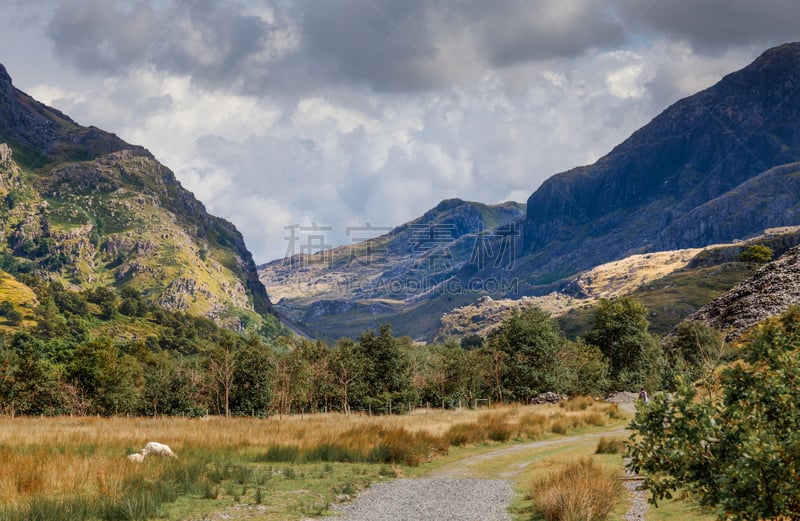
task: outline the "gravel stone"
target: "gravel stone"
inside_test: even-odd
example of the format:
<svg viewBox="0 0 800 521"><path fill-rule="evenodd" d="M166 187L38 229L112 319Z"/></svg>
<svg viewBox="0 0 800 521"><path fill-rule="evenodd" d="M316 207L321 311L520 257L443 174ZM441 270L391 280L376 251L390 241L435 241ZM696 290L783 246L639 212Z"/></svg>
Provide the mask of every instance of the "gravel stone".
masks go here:
<svg viewBox="0 0 800 521"><path fill-rule="evenodd" d="M353 502L335 507L344 515L340 517L326 517L324 521L511 521L511 517L507 510L511 503L513 493L511 481L504 480L436 478L404 478L372 485L359 495Z"/></svg>
<svg viewBox="0 0 800 521"><path fill-rule="evenodd" d="M631 493L631 505L629 509L626 513L623 518L624 521L642 521L646 519L645 516L649 506L647 501L646 494L641 488L641 483L636 481L628 481L624 483L625 488Z"/></svg>

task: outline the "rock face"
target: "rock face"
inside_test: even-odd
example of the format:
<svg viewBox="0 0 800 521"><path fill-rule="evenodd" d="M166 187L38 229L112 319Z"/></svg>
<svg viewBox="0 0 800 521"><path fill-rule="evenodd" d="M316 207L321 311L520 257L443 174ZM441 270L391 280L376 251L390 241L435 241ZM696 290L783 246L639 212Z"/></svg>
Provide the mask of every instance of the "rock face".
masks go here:
<svg viewBox="0 0 800 521"><path fill-rule="evenodd" d="M272 307L240 232L229 222L208 214L203 204L179 184L173 173L159 162L144 148L126 143L116 136L93 127L82 127L61 112L42 104L14 87L4 67L0 66L0 194L5 206L0 215L0 254L6 266L20 266L45 272L47 277L60 281L67 287L78 289L103 285L135 288L152 302L209 317L234 328L257 325L261 320L272 320Z"/></svg>
<svg viewBox="0 0 800 521"><path fill-rule="evenodd" d="M795 304L800 304L800 246L796 246L774 261L758 269L752 277L699 310L687 319L704 322L725 334L727 340L734 340L748 329L766 319L779 315Z"/></svg>
<svg viewBox="0 0 800 521"><path fill-rule="evenodd" d="M540 273L576 271L634 253L696 247L747 237L769 227L800 223L800 201L790 195L796 193L800 148L800 42L772 48L743 70L730 74L708 89L674 104L593 165L576 168L549 178L528 200L524 232L524 247L527 254L540 256L527 268Z"/></svg>

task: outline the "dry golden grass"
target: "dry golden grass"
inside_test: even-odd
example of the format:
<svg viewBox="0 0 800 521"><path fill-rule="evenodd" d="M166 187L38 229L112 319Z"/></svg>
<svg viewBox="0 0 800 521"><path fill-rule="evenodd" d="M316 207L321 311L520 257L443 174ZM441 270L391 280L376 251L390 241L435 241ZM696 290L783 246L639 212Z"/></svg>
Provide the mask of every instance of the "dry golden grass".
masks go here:
<svg viewBox="0 0 800 521"><path fill-rule="evenodd" d="M496 407L488 411L418 411L410 415L376 417L334 414L323 414L264 419L240 418L227 419L214 417L206 419L172 418L163 419L71 417L49 418L0 418L0 504L13 505L35 496L69 497L74 496L119 495L121 486L135 478L156 479L170 464L149 458L142 465L127 461L126 456L142 447L150 440L169 444L180 458L178 464L185 464L215 455L236 462L253 462L264 456L271 447L286 447L304 454L320 454L320 447L346 450L372 461L416 465L447 451L450 445L537 438L550 431L555 423L566 429L607 422L615 417L613 404L596 404L586 410L572 410L555 406ZM463 432L465 439L455 441L455 432Z"/></svg>
<svg viewBox="0 0 800 521"><path fill-rule="evenodd" d="M619 479L605 470L591 459L586 458L570 464L560 472L535 482L531 488L535 511L548 521L602 521L607 519L621 497L624 489Z"/></svg>

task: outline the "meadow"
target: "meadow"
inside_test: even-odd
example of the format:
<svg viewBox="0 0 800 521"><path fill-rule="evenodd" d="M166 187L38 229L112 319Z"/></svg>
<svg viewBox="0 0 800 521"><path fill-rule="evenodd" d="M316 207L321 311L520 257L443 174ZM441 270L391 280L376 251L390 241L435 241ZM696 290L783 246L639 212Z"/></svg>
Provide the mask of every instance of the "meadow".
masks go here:
<svg viewBox="0 0 800 521"><path fill-rule="evenodd" d="M455 451L568 434L582 428L624 424L623 416L615 405L581 398L560 405L504 406L478 410L418 410L403 416L367 416L332 414L274 417L266 419L232 418L102 418L92 417L18 418L0 417L0 521L45 520L98 520L201 519L209 512L225 511L233 519L244 519L257 513L260 519L299 519L330 514L331 504L347 500L370 483L412 473ZM168 444L180 456L177 460L148 457L140 465L125 458L150 440Z"/></svg>

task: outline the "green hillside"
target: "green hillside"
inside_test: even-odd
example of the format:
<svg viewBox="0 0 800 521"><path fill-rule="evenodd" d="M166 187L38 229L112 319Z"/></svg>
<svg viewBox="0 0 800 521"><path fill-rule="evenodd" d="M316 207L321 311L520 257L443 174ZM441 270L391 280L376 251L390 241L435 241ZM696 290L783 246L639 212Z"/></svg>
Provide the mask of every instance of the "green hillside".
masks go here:
<svg viewBox="0 0 800 521"><path fill-rule="evenodd" d="M13 275L34 274L40 279L55 281L70 289L79 291L103 287L135 290L150 304L215 320L216 324L238 331L276 328L277 319L240 232L230 223L207 213L204 206L178 182L173 173L143 148L125 143L116 136L93 127L82 127L60 112L40 103L14 87L4 68L0 69L0 268Z"/></svg>

